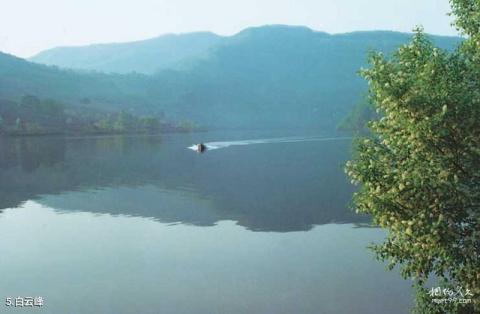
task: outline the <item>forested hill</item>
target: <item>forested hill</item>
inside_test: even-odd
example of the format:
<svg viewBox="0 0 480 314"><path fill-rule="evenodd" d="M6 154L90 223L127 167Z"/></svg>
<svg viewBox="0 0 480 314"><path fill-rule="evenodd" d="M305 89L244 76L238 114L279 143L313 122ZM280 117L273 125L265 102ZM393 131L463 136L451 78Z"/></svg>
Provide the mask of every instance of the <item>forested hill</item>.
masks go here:
<svg viewBox="0 0 480 314"><path fill-rule="evenodd" d="M116 103L137 103L142 104L145 99L145 90L146 82L150 80L146 75L109 75L101 73L83 73L32 63L20 58L0 52L0 98L18 100L25 95L32 95L53 98L71 104L77 104L84 103L89 97L95 100L95 105L99 109L118 109Z"/></svg>
<svg viewBox="0 0 480 314"><path fill-rule="evenodd" d="M252 27L235 35L214 40L209 47L196 54L188 55L165 68L153 57L147 69L159 68L154 75L134 74L108 74L89 72L74 72L32 63L6 55L0 55L0 98L17 99L26 94L48 97L74 105L83 105L104 110L126 110L134 114L153 114L161 112L173 120L191 120L202 126L224 128L255 128L290 127L332 129L345 117L360 100L367 87L356 73L365 64L367 52L371 50L380 50L389 53L410 39L410 34L390 32L362 32L334 35L313 31L305 27L277 26ZM432 37L436 44L443 48L452 49L461 39L450 37ZM71 48L61 55L63 61L68 55L68 51L87 51L93 47ZM141 56L132 49L130 65L134 66ZM113 45L111 54L103 57L105 62L114 60L116 53ZM143 68L139 67L134 71L141 72ZM53 57L48 62L57 63ZM167 53L158 53L159 58Z"/></svg>

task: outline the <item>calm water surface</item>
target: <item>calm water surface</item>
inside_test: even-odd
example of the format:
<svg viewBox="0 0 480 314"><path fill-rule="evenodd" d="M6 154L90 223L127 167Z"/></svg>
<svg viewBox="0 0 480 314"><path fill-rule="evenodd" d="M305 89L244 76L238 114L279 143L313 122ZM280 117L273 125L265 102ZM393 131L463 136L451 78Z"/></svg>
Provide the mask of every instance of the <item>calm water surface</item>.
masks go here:
<svg viewBox="0 0 480 314"><path fill-rule="evenodd" d="M351 141L344 139L323 141L317 137L292 137L278 132L210 133L148 136L79 138L28 138L0 140L0 299L19 296L43 296L46 305L39 309L22 309L26 312L56 313L409 313L412 292L408 284L396 272L388 273L366 248L369 243L382 241L384 234L381 230L366 227L370 219L354 214L348 207L353 190L342 171L344 161L349 158ZM211 150L199 155L186 148L199 141L214 142ZM7 308L0 304L0 313L24 312L18 308Z"/></svg>

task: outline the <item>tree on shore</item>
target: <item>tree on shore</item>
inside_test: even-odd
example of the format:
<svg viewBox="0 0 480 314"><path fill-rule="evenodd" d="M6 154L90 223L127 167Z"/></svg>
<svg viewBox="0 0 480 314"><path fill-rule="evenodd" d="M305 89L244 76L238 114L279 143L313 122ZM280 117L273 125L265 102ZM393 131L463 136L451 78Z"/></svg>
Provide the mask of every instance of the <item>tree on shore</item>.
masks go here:
<svg viewBox="0 0 480 314"><path fill-rule="evenodd" d="M358 141L355 158L347 163L346 170L354 183L361 186L353 198L357 212L372 214L373 223L387 230L388 236L384 242L373 246L378 258L388 262L391 269L398 264L404 278L412 278L417 289L416 311L420 313L480 313L480 0L451 0L453 13L456 17L456 25L467 39L452 53L435 48L419 28L411 43L403 46L390 58L378 53L370 55L370 68L361 71L370 85L370 100L382 118L369 122L372 136ZM433 302L433 298L441 296L429 295L425 283L432 275L438 280L438 284L458 298L470 299L472 303L450 302L439 304Z"/></svg>

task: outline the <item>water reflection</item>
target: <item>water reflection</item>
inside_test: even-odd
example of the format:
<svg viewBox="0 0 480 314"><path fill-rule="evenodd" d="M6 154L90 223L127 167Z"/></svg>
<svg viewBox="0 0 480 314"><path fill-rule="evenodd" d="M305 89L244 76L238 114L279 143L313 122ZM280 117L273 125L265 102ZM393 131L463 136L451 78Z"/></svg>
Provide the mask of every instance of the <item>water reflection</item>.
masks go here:
<svg viewBox="0 0 480 314"><path fill-rule="evenodd" d="M232 220L251 230L274 231L279 232L309 230L315 225L330 223L367 223L369 218L356 215L347 208L353 189L347 182L342 170L342 164L349 157L349 141L280 143L276 144L235 147L215 151L202 155L195 154L185 148L190 144L204 140L222 140L231 135L210 133L184 135L83 138L36 138L0 139L0 209L16 207L29 199L59 210L150 217L162 222L208 226L223 220ZM255 138L250 133L247 138Z"/></svg>
<svg viewBox="0 0 480 314"><path fill-rule="evenodd" d="M74 212L62 214L35 201L27 201L20 208L7 209L0 217L0 246L2 254L0 261L0 296L41 295L45 300L45 306L34 311L40 313L95 313L116 314L139 313L145 314L226 313L240 314L249 313L351 313L362 314L379 313L406 314L411 305L410 283L394 273L385 271L383 265L374 261L372 254L364 249L370 241L380 241L385 237L381 229L353 228L351 224L318 226L307 232L251 232L229 221L221 221L214 227L202 228L181 224L169 226L145 218Z"/></svg>

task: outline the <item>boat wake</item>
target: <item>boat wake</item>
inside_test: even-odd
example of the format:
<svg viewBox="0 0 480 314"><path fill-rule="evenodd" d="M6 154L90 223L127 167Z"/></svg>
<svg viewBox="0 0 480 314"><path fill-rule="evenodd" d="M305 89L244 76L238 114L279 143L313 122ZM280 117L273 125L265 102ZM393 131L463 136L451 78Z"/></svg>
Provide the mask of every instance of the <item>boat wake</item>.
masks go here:
<svg viewBox="0 0 480 314"><path fill-rule="evenodd" d="M300 142L321 141L330 141L347 140L351 140L353 137L284 137L282 138L256 139L247 140L229 141L208 142L204 144L208 150L214 150L226 148L233 146L241 146L263 144L290 143ZM197 151L197 145L195 144L187 148L192 150Z"/></svg>

